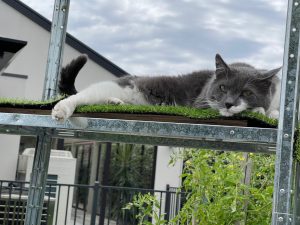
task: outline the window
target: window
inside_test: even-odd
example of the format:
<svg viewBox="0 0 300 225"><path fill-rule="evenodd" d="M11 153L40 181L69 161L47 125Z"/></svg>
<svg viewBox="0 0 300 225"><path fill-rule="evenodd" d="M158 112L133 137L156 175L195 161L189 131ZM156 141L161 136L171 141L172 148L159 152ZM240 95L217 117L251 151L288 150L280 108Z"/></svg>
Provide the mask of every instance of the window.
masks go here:
<svg viewBox="0 0 300 225"><path fill-rule="evenodd" d="M27 42L25 41L16 40L2 37L0 37L0 74L2 74L2 71L6 68L16 55L16 53L20 51L25 45L26 47Z"/></svg>

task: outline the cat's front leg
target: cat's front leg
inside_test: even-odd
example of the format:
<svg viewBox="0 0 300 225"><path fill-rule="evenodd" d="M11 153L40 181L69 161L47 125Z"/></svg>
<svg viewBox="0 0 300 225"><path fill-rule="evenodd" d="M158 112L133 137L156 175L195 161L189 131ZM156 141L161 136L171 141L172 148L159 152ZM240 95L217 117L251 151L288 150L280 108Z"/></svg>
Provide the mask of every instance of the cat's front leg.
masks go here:
<svg viewBox="0 0 300 225"><path fill-rule="evenodd" d="M272 110L268 112L267 111L267 116L270 118L274 119L278 119L279 117L279 110Z"/></svg>
<svg viewBox="0 0 300 225"><path fill-rule="evenodd" d="M125 103L125 102L118 98L113 97L109 97L107 100L107 104L118 105L124 105Z"/></svg>
<svg viewBox="0 0 300 225"><path fill-rule="evenodd" d="M70 117L73 113L77 105L76 104L76 100L75 102L74 96L71 96L58 102L52 110L52 118L60 122L63 122Z"/></svg>
<svg viewBox="0 0 300 225"><path fill-rule="evenodd" d="M265 115L266 115L265 109L262 107L257 107L255 108L254 108L250 111L258 113Z"/></svg>

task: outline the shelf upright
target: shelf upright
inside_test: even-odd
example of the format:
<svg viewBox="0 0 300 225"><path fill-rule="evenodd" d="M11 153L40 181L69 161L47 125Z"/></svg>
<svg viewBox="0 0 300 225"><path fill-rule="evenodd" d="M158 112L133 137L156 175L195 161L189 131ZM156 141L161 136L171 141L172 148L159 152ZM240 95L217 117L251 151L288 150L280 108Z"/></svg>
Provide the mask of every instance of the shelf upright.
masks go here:
<svg viewBox="0 0 300 225"><path fill-rule="evenodd" d="M300 11L299 0L289 0L286 27L286 31L284 51L283 70L281 84L280 114L278 128L275 172L273 202L272 225L291 224L297 224L293 217L293 189L295 173L294 169L293 154L295 137L294 137L298 122L299 96L298 97L299 89L299 41L300 19Z"/></svg>
<svg viewBox="0 0 300 225"><path fill-rule="evenodd" d="M45 189L51 150L52 134L55 129L47 128L38 128L37 143L34 157L34 161L31 176L25 220L25 225L40 225L43 207ZM51 33L50 40L47 63L44 86L43 99L44 101L55 96L57 89L57 85L59 77L66 34L67 21L69 9L70 0L55 0L53 13Z"/></svg>

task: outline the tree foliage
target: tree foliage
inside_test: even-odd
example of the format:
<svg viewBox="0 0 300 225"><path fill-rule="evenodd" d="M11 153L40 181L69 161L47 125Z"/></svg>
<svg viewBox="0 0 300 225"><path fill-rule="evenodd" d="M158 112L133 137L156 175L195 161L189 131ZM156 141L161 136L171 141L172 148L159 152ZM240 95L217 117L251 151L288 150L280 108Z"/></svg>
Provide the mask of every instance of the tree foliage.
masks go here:
<svg viewBox="0 0 300 225"><path fill-rule="evenodd" d="M198 225L234 225L238 224L255 225L265 225L270 224L271 220L274 167L274 156L264 155L260 154L256 155L250 153L250 160L245 159L243 153L234 153L198 150L194 149L184 150L180 155L173 156L171 163L173 163L180 158L186 162L182 176L183 181L182 190L188 192L187 198L177 216L168 222L158 223L173 225L177 224ZM244 184L245 168L249 163L253 163L252 166L251 180L250 184ZM141 197L135 199L135 205L139 200L142 201ZM150 207L144 202L144 207ZM141 209L138 213L144 213ZM149 200L147 204L152 204ZM155 215L155 211L151 212Z"/></svg>

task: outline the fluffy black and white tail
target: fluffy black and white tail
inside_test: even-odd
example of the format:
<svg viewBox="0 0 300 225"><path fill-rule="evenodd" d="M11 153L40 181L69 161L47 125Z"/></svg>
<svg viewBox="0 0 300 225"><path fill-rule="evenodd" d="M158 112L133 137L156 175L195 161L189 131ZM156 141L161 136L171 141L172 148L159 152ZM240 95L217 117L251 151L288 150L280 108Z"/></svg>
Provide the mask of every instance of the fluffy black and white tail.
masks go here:
<svg viewBox="0 0 300 225"><path fill-rule="evenodd" d="M75 80L78 74L81 69L85 64L87 61L87 55L83 54L84 55L81 55L75 59L72 60L69 64L62 68L61 72L61 76L58 87L61 94L73 95L77 93L77 91L75 87Z"/></svg>

